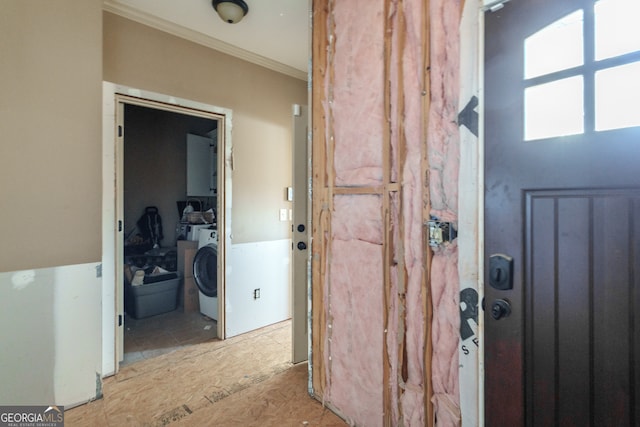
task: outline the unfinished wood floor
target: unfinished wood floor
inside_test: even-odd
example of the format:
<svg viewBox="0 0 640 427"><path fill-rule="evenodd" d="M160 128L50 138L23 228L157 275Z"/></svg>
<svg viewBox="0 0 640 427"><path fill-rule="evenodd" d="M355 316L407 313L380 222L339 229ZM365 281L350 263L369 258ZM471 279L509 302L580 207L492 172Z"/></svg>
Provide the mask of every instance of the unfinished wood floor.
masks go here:
<svg viewBox="0 0 640 427"><path fill-rule="evenodd" d="M283 322L224 341L215 340L178 349L173 352L126 366L116 375L105 380L103 386L104 398L66 411L65 418L66 426L189 426L347 426L345 422L307 394L307 363L291 366L291 322Z"/></svg>

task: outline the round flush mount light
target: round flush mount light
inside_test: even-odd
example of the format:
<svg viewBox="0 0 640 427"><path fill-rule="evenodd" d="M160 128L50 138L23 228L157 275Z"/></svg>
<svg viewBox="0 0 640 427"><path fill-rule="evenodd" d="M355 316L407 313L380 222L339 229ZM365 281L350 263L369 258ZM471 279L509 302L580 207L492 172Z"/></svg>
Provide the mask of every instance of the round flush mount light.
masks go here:
<svg viewBox="0 0 640 427"><path fill-rule="evenodd" d="M247 14L249 9L247 4L242 0L212 0L212 5L219 15L222 20L228 23L234 24L240 21Z"/></svg>

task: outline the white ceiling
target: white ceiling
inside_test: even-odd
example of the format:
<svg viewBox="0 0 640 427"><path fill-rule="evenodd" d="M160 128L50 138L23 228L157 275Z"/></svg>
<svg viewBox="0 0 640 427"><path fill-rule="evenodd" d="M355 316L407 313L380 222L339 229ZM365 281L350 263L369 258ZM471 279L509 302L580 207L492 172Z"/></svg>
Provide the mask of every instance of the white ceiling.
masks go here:
<svg viewBox="0 0 640 427"><path fill-rule="evenodd" d="M309 60L310 33L309 0L245 0L249 8L248 14L238 24L229 24L221 20L211 5L211 0L104 0L104 10L108 11L241 58L300 79L306 79Z"/></svg>

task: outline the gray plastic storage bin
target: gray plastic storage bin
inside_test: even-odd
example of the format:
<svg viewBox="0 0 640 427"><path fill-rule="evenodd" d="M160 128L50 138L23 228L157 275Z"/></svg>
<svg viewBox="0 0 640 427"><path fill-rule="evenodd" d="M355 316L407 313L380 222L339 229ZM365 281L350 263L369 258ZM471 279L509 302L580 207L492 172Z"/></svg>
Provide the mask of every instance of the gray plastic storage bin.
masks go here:
<svg viewBox="0 0 640 427"><path fill-rule="evenodd" d="M180 276L176 278L158 282L139 285L130 287L133 299L133 313L129 313L137 319L143 318L175 310L177 306L177 299L180 282Z"/></svg>

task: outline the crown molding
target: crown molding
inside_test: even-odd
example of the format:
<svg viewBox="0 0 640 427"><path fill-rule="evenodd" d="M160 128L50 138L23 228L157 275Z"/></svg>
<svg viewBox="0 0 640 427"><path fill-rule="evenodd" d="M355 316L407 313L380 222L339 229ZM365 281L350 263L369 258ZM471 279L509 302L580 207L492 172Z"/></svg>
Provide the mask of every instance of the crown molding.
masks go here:
<svg viewBox="0 0 640 427"><path fill-rule="evenodd" d="M306 81L308 77L306 73L290 66L281 63L251 52L196 31L154 16L131 7L116 3L110 0L103 1L103 10L123 17L170 34L207 47L280 73L302 80Z"/></svg>

